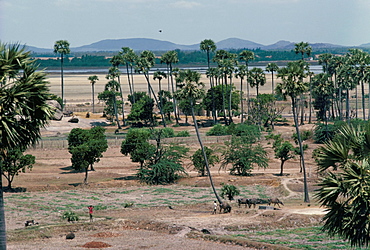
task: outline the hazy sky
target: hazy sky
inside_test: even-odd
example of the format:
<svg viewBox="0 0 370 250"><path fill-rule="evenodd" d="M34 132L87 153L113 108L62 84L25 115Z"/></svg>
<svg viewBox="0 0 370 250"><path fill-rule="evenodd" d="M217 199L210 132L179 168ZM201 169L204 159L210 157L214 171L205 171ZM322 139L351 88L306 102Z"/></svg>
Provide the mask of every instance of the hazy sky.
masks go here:
<svg viewBox="0 0 370 250"><path fill-rule="evenodd" d="M152 38L186 45L195 44L205 39L211 39L216 42L229 38L238 38L248 40L266 45L282 40L297 42L303 41L312 43L321 42L352 46L370 43L370 0L0 0L0 41L5 42L19 42L23 44L45 48L52 48L56 40L68 40L73 48L106 39L139 38Z"/></svg>

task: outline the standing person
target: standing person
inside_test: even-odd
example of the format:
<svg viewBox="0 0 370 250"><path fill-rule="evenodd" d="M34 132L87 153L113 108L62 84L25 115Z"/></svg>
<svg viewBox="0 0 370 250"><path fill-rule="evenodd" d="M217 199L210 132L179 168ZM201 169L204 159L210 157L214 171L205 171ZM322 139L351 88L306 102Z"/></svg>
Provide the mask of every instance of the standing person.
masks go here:
<svg viewBox="0 0 370 250"><path fill-rule="evenodd" d="M88 208L89 210L90 222L93 222L93 208L94 208L91 204Z"/></svg>
<svg viewBox="0 0 370 250"><path fill-rule="evenodd" d="M213 206L213 210L212 214L216 214L217 210L217 203L215 200Z"/></svg>

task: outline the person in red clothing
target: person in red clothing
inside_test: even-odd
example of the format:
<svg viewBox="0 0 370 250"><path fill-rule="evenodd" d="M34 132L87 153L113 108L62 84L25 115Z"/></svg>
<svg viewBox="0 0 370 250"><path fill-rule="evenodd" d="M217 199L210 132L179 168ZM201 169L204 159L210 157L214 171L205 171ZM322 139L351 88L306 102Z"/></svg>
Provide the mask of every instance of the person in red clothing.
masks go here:
<svg viewBox="0 0 370 250"><path fill-rule="evenodd" d="M94 221L93 220L93 208L94 208L91 204L88 208L89 210L90 222Z"/></svg>

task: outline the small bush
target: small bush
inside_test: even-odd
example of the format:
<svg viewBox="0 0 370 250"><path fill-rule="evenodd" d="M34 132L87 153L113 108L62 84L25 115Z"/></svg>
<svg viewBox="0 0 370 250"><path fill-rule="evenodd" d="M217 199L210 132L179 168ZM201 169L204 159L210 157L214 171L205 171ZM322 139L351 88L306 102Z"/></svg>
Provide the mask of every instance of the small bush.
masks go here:
<svg viewBox="0 0 370 250"><path fill-rule="evenodd" d="M68 222L74 222L79 220L78 214L77 216L74 212L70 211L67 211L63 213L62 218L63 219L67 219Z"/></svg>
<svg viewBox="0 0 370 250"><path fill-rule="evenodd" d="M223 183L221 190L221 194L220 194L222 198L225 198L226 195L227 197L230 201L233 200L235 195L239 195L240 194L240 190L236 187L234 185L224 184Z"/></svg>
<svg viewBox="0 0 370 250"><path fill-rule="evenodd" d="M190 137L190 133L187 131L181 131L177 133L176 136L177 137Z"/></svg>
<svg viewBox="0 0 370 250"><path fill-rule="evenodd" d="M228 130L227 127L221 125L221 124L217 124L211 128L206 134L208 136L219 136L226 135L228 134Z"/></svg>

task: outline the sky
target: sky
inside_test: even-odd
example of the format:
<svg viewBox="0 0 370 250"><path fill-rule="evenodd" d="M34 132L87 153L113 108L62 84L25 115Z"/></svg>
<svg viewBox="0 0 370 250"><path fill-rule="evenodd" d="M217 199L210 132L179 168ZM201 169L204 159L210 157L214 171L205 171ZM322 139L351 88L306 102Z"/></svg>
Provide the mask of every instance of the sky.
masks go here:
<svg viewBox="0 0 370 250"><path fill-rule="evenodd" d="M211 39L216 42L229 38L238 38L251 41L265 45L269 45L281 40L293 42L328 43L349 46L356 46L370 42L370 0L0 0L0 41L7 43L17 42L21 44L51 49L57 40L68 40L71 48L89 44L107 39L142 38L151 38L186 45L198 44L205 39Z"/></svg>

